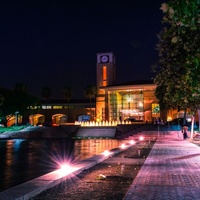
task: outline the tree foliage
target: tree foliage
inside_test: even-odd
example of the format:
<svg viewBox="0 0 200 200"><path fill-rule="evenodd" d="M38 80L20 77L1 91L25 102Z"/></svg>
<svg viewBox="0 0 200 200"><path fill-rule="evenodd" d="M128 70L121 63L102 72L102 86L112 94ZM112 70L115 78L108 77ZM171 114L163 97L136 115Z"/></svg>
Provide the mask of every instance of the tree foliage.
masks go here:
<svg viewBox="0 0 200 200"><path fill-rule="evenodd" d="M97 89L96 86L90 85L86 86L86 87L84 91L84 93L85 97L90 99L90 103L91 101L91 99L95 98L97 93Z"/></svg>
<svg viewBox="0 0 200 200"><path fill-rule="evenodd" d="M170 0L166 3L162 4L161 10L163 10L164 15L163 19L164 27L159 36L159 42L157 46L159 53L159 60L156 66L155 70L157 74L154 81L157 85L155 94L159 101L160 105L162 109L166 109L173 108L181 110L186 110L188 107L191 111L195 112L198 108L200 104L200 52L200 0Z"/></svg>
<svg viewBox="0 0 200 200"><path fill-rule="evenodd" d="M65 99L66 99L67 103L69 103L69 100L70 102L72 96L72 92L70 87L66 85L63 90L63 94ZM69 104L67 107L67 111L68 119L69 121Z"/></svg>
<svg viewBox="0 0 200 200"><path fill-rule="evenodd" d="M45 86L43 87L42 88L41 95L42 97L46 102L50 99L52 91L50 87L46 86Z"/></svg>
<svg viewBox="0 0 200 200"><path fill-rule="evenodd" d="M1 112L0 115L5 118L6 116L11 114L15 114L15 112L19 112L20 115L22 115L26 112L28 107L32 105L33 106L37 104L38 104L38 99L35 97L34 97L28 93L27 87L25 84L21 83L17 83L14 88L10 89L0 88L0 95L2 100L1 101L0 108Z"/></svg>
<svg viewBox="0 0 200 200"><path fill-rule="evenodd" d="M89 99L91 105L91 100L96 98L97 93L97 89L96 86L92 85L88 85L88 87L87 85L84 91L84 93L85 97ZM95 116L92 116L91 110L91 106L90 109L90 113L92 118Z"/></svg>
<svg viewBox="0 0 200 200"><path fill-rule="evenodd" d="M69 86L65 86L63 90L63 94L65 99L68 101L70 100L72 96L72 92L70 87Z"/></svg>

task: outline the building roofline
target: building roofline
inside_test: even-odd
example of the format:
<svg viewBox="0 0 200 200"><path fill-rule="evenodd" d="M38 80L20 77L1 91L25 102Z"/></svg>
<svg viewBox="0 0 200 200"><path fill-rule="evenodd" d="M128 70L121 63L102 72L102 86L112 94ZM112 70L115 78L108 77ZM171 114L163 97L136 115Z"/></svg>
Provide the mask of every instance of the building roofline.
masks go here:
<svg viewBox="0 0 200 200"><path fill-rule="evenodd" d="M136 81L128 82L115 84L102 87L98 88L100 89L109 90L124 89L122 90L133 89L144 90L146 88L152 87L152 89L155 89L156 85L157 84L152 83L154 82L150 80L138 80Z"/></svg>

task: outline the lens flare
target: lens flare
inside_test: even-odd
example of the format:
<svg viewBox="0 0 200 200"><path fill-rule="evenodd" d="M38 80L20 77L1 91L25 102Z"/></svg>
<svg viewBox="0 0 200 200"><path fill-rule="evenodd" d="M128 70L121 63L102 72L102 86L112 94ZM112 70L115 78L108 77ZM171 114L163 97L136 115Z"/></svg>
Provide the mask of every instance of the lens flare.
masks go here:
<svg viewBox="0 0 200 200"><path fill-rule="evenodd" d="M68 164L64 164L66 163L62 164L61 163L59 170L58 168L57 172L59 175L60 176L65 176L72 173L78 169L77 167L74 167Z"/></svg>
<svg viewBox="0 0 200 200"><path fill-rule="evenodd" d="M70 169L70 166L67 164L63 164L60 166L60 170L61 170L65 171Z"/></svg>

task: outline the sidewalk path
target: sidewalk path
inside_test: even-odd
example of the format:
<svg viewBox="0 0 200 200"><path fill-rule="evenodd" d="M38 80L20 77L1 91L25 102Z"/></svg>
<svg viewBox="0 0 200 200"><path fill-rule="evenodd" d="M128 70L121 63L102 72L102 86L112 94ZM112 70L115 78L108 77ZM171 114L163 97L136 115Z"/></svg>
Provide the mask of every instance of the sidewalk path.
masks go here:
<svg viewBox="0 0 200 200"><path fill-rule="evenodd" d="M186 140L183 140L182 137L178 137L178 134L174 132L163 135L159 135L157 141L154 146L149 155L125 196L123 200L196 200L200 199L200 147Z"/></svg>

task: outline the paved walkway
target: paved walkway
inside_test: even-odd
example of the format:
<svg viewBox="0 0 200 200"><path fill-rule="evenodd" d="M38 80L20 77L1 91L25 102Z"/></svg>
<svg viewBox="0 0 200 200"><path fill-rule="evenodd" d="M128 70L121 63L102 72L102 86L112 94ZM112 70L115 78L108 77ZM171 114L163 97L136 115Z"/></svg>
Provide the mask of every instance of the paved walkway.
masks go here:
<svg viewBox="0 0 200 200"><path fill-rule="evenodd" d="M126 194L124 200L200 200L200 147L186 140L183 140L182 137L178 137L178 134L174 132L163 135L159 135L157 140L154 146L144 164L136 177L133 182L130 188Z"/></svg>

